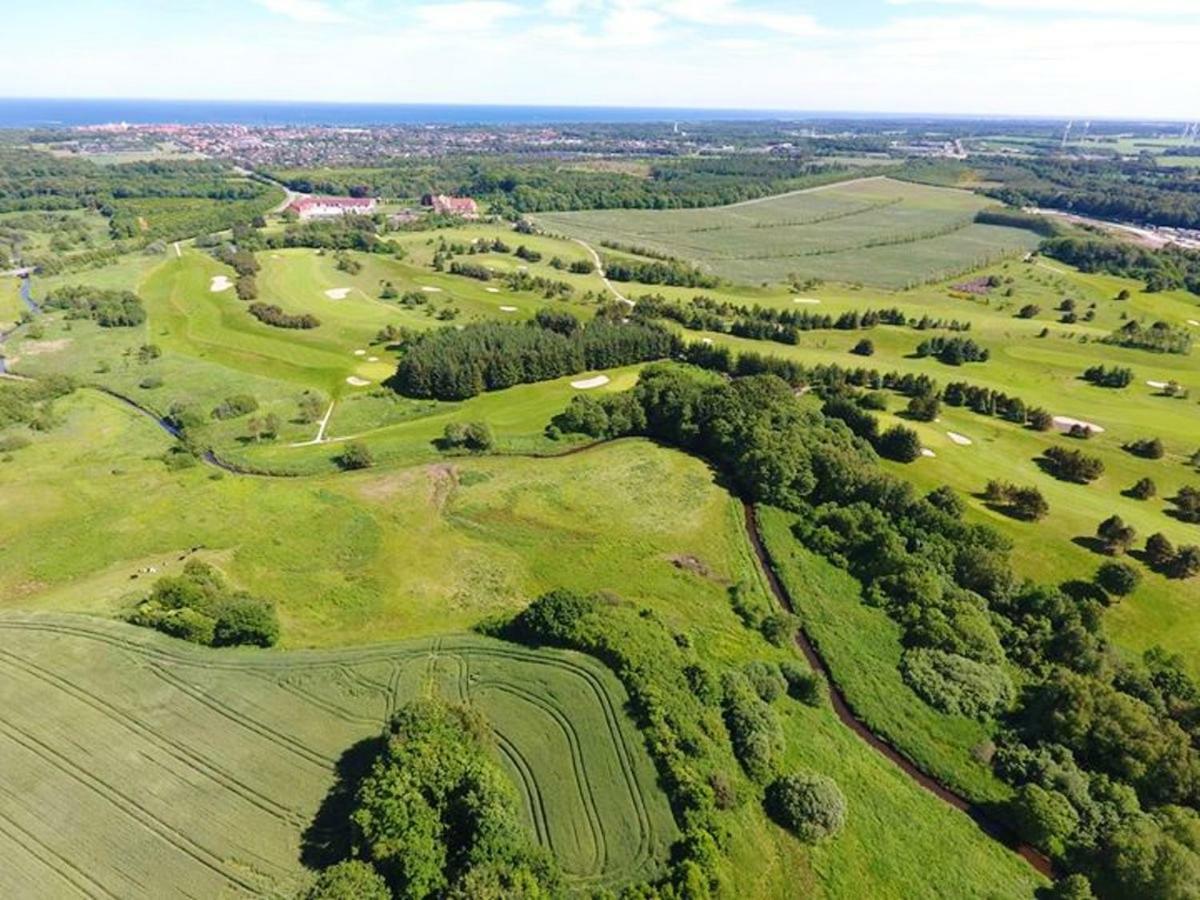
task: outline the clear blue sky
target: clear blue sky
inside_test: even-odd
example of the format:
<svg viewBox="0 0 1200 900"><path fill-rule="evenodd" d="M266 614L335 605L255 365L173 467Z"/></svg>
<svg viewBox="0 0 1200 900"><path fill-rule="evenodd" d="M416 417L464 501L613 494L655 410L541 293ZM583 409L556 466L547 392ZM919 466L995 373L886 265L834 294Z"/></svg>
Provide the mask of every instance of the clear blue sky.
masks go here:
<svg viewBox="0 0 1200 900"><path fill-rule="evenodd" d="M0 94L11 96L196 98L725 107L963 113L1200 118L1200 0L638 0L115 0L30 0L5 4L0 62Z"/></svg>

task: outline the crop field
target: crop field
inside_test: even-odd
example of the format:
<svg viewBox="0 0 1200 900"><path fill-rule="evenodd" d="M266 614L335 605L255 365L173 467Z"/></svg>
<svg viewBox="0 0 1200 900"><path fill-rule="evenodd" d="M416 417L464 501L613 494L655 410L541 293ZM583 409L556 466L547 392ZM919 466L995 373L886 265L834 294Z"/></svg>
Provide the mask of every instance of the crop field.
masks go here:
<svg viewBox="0 0 1200 900"><path fill-rule="evenodd" d="M547 229L587 240L598 246L604 239L655 250L690 262L732 281L750 284L782 281L793 275L895 288L946 276L1035 248L1037 236L1022 230L973 223L976 212L993 204L968 192L908 183L885 178L871 178L725 207L689 210L653 211L629 210L541 214L537 218Z"/></svg>
<svg viewBox="0 0 1200 900"><path fill-rule="evenodd" d="M428 692L478 706L495 729L498 757L518 787L529 828L560 862L571 884L596 888L654 876L678 831L643 744L623 710L625 692L612 674L588 657L557 651L533 651L478 637L455 636L335 652L251 653L205 651L127 626L82 617L2 615L0 737L5 765L0 833L0 893L11 896L88 895L109 897L285 893L303 880L304 842L321 838L312 824L345 750L379 733L390 709Z"/></svg>

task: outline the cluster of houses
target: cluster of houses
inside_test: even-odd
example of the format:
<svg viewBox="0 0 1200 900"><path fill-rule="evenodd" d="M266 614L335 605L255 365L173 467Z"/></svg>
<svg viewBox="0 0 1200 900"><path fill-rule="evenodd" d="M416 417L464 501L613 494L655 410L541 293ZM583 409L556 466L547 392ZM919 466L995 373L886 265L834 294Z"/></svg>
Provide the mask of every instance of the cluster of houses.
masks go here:
<svg viewBox="0 0 1200 900"><path fill-rule="evenodd" d="M375 212L378 204L375 198L365 198L307 195L296 198L286 209L294 213L302 220L337 217L346 215L371 214ZM478 206L475 199L438 194L422 197L422 205L436 214L474 220L479 218Z"/></svg>

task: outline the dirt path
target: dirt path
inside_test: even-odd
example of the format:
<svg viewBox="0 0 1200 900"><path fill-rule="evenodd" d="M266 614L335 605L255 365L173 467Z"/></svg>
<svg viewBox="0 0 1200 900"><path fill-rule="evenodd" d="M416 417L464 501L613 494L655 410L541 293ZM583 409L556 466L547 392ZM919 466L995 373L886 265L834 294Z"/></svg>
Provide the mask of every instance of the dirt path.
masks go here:
<svg viewBox="0 0 1200 900"><path fill-rule="evenodd" d="M636 304L623 295L613 284L607 277L604 271L602 259L598 252L590 245L582 239L576 238L572 238L573 241L583 247L591 256L597 271L606 287L614 296L619 301L628 304L631 308Z"/></svg>
<svg viewBox="0 0 1200 900"><path fill-rule="evenodd" d="M833 677L827 664L801 626L795 637L796 643L812 669L828 683L831 704L838 719L863 741L902 770L908 777L946 803L965 813L990 837L1004 844L1022 857L1040 873L1050 878L1054 877L1052 862L1034 847L1022 842L1002 823L994 819L981 807L969 801L941 782L919 769L914 763L877 735L855 715ZM771 591L778 603L790 613L795 614L794 604L775 572L768 552L762 539L753 505L743 500L746 533Z"/></svg>
<svg viewBox="0 0 1200 900"><path fill-rule="evenodd" d="M335 407L336 401L331 401L328 409L319 423L319 429L317 435L312 440L290 444L289 447L302 447L314 445L322 443L325 439L325 433L329 422Z"/></svg>

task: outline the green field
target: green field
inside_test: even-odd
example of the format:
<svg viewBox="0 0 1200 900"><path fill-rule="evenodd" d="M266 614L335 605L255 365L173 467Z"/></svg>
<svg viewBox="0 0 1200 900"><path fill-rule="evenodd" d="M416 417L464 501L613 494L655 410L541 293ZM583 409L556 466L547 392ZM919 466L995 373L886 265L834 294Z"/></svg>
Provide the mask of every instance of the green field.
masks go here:
<svg viewBox="0 0 1200 900"><path fill-rule="evenodd" d="M536 219L548 229L590 241L598 247L605 239L667 253L729 279L748 284L783 281L793 275L896 288L945 276L1035 248L1038 238L1022 230L973 223L976 212L994 204L969 192L914 184L886 178L870 178L726 207L662 211L626 210L541 214Z"/></svg>
<svg viewBox="0 0 1200 900"><path fill-rule="evenodd" d="M0 331L5 331L12 327L19 319L26 307L19 294L20 288L20 281L15 278L0 278Z"/></svg>
<svg viewBox="0 0 1200 900"><path fill-rule="evenodd" d="M570 883L581 888L620 884L655 876L678 832L644 747L623 709L626 694L613 675L589 657L558 651L533 651L480 637L458 636L340 651L283 653L208 652L137 629L83 617L2 615L3 648L0 652L0 741L5 759L4 810L0 820L0 891L6 896L151 896L186 886L192 895L287 894L303 881L304 841L347 749L378 734L391 709L427 693L477 705L494 727L499 758L519 790L528 827L556 855ZM65 815L77 823L67 834L60 827Z"/></svg>

